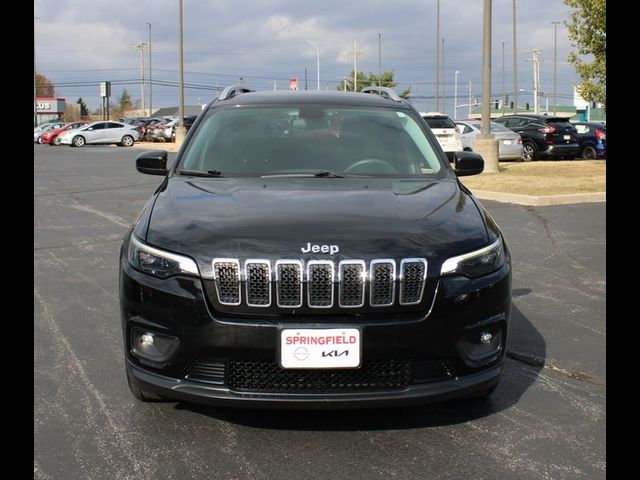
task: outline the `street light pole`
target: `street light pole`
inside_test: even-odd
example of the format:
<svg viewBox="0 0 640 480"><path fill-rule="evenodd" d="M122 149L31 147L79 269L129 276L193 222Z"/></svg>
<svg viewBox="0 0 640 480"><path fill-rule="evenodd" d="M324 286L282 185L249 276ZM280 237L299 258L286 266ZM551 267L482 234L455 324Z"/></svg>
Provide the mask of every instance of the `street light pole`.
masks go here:
<svg viewBox="0 0 640 480"><path fill-rule="evenodd" d="M152 92L152 44L151 27L151 23L147 22L145 23L148 25L149 39L148 45L149 49L149 116L151 117L153 111Z"/></svg>
<svg viewBox="0 0 640 480"><path fill-rule="evenodd" d="M320 61L319 44L318 42L307 40L308 43L312 45L315 49L316 50L317 62L317 89L319 92L320 88Z"/></svg>
<svg viewBox="0 0 640 480"><path fill-rule="evenodd" d="M446 78L445 71L446 73L445 66L445 40L446 39L442 38L442 92L443 90L442 97L442 113L446 113Z"/></svg>
<svg viewBox="0 0 640 480"><path fill-rule="evenodd" d="M553 99L554 115L557 115L557 55L557 25L562 23L558 21L551 22L554 26L554 58L553 81Z"/></svg>
<svg viewBox="0 0 640 480"><path fill-rule="evenodd" d="M481 129L481 135L478 135L475 141L475 150L484 158L484 171L488 173L498 173L498 144L491 132L490 127L491 120L490 111L491 81L491 60L492 0L484 0L483 15L483 40L482 85L482 106Z"/></svg>
<svg viewBox="0 0 640 480"><path fill-rule="evenodd" d="M440 0L435 0L437 1L436 8L436 48L435 71L435 112L439 111L439 63L440 53L439 49L440 41Z"/></svg>
<svg viewBox="0 0 640 480"><path fill-rule="evenodd" d="M517 69L517 55L516 32L516 0L512 0L512 27L513 59L512 69L513 93L513 101L514 105L513 109L513 113L517 115L518 108Z"/></svg>
<svg viewBox="0 0 640 480"><path fill-rule="evenodd" d="M458 77L459 71L456 70L455 73L454 78L455 76L454 85L454 119L457 119L457 95Z"/></svg>
<svg viewBox="0 0 640 480"><path fill-rule="evenodd" d="M379 39L378 46L378 67L379 71L378 82L378 86L382 86L381 83L382 72L381 65L381 33L378 33L378 41Z"/></svg>
<svg viewBox="0 0 640 480"><path fill-rule="evenodd" d="M506 42L502 41L502 104L503 104L501 109L503 116L504 114L504 105L506 101L505 75L505 43Z"/></svg>
<svg viewBox="0 0 640 480"><path fill-rule="evenodd" d="M176 129L176 144L180 147L186 135L186 130L184 126L184 76L183 53L183 0L179 0L179 112L178 125Z"/></svg>
<svg viewBox="0 0 640 480"><path fill-rule="evenodd" d="M138 42L134 47L139 50L140 54L140 75L141 97L141 101L142 115L145 116L145 108L144 85L144 48L149 45L145 42Z"/></svg>
<svg viewBox="0 0 640 480"><path fill-rule="evenodd" d="M35 39L36 39L35 29L36 21L39 17L34 16L34 128L37 127L37 82L36 59L36 43Z"/></svg>

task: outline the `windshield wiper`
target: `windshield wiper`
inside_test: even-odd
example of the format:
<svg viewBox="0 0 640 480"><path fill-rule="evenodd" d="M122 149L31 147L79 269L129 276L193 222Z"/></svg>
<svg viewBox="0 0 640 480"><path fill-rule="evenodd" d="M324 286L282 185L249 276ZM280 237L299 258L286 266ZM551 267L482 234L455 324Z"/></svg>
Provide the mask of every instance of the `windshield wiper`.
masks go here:
<svg viewBox="0 0 640 480"><path fill-rule="evenodd" d="M334 172L330 171L317 171L319 172L305 173L288 173L276 174L262 175L261 178L276 178L280 177L299 178L297 177L303 178L307 177L314 178L345 178L345 177Z"/></svg>
<svg viewBox="0 0 640 480"><path fill-rule="evenodd" d="M339 178L344 178L344 176L336 174L336 173L331 171L325 170L327 171L319 171L313 174L314 177Z"/></svg>
<svg viewBox="0 0 640 480"><path fill-rule="evenodd" d="M224 177L221 171L217 170L198 171L196 170L186 170L182 169L177 172L181 175L185 175L203 177Z"/></svg>

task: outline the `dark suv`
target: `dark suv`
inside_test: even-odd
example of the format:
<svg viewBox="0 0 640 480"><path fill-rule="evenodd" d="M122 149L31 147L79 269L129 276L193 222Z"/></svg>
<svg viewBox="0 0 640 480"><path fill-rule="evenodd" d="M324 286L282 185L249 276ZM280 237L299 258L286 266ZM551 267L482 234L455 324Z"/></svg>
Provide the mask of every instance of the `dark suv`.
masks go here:
<svg viewBox="0 0 640 480"><path fill-rule="evenodd" d="M584 159L601 159L606 157L606 125L601 122L576 122L574 125L578 134L580 149L580 157Z"/></svg>
<svg viewBox="0 0 640 480"><path fill-rule="evenodd" d="M457 176L481 173L483 158L472 152L457 152L453 168L420 113L390 89L370 86L361 93L331 92L253 92L241 87L229 87L196 118L172 166L167 166L167 151L142 152L135 163L139 172L163 176L162 182L123 241L120 258L120 299L127 377L133 396L144 401L164 398L212 404L298 408L365 407L486 396L496 387L503 365L511 312L511 265L508 245L496 224L474 196L460 182Z"/></svg>
<svg viewBox="0 0 640 480"><path fill-rule="evenodd" d="M580 148L575 127L570 123L568 118L543 115L518 114L500 117L491 120L503 125L521 135L523 147L522 160L527 161L539 159L565 157L570 158L575 158L579 152Z"/></svg>

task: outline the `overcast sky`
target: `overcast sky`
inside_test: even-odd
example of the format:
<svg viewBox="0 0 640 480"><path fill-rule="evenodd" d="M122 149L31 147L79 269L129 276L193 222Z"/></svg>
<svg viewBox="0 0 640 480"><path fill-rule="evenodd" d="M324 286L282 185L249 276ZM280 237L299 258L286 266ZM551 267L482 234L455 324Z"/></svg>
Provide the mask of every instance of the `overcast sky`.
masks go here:
<svg viewBox="0 0 640 480"><path fill-rule="evenodd" d="M336 89L339 83L353 68L353 46L357 40L359 71L378 72L378 33L382 34L382 69L394 71L399 91L409 87L417 98L413 101L420 110L432 109L435 82L436 0L376 0L360 1L328 0L308 2L297 0L184 0L184 60L186 105L207 102L215 96L214 87L225 87L243 77L250 88L263 89L288 88L290 78L298 76L300 88L304 88L305 66L307 70L309 88L316 88L316 51L306 40L320 43L320 88ZM35 0L36 69L55 82L58 95L72 102L81 96L92 110L100 104L98 81L113 81L112 96L117 98L125 87L135 101L140 99L140 57L133 45L148 40L148 21L152 24L153 107L175 106L178 101L178 66L178 0L55 0ZM469 80L475 96L481 97L482 0L440 0L440 37L444 39L444 73L447 113L453 114L454 72L458 71L458 104L467 102ZM517 0L518 88L531 91L533 87L533 66L528 60L534 47L542 51L541 90L551 96L553 89L553 21L567 22L570 10L562 0ZM507 92L512 91L512 0L493 0L492 94L500 97L502 90L502 41L505 45L505 79ZM564 25L558 25L557 39L558 105L572 104L572 87L578 77L566 58L571 48ZM519 104L532 99L530 94L521 95ZM148 55L145 59L145 79L148 75Z"/></svg>

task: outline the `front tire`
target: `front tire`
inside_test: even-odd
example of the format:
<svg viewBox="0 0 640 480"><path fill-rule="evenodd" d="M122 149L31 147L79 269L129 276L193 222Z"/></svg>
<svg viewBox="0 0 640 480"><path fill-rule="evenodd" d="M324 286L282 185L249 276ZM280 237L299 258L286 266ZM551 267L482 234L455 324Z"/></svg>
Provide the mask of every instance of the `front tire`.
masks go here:
<svg viewBox="0 0 640 480"><path fill-rule="evenodd" d="M133 146L134 142L134 141L133 137L129 135L126 135L122 137L121 144L122 146L129 147Z"/></svg>
<svg viewBox="0 0 640 480"><path fill-rule="evenodd" d="M522 157L522 161L528 162L529 161L535 160L537 156L537 148L534 143L529 142L525 142L523 146Z"/></svg>
<svg viewBox="0 0 640 480"><path fill-rule="evenodd" d="M596 150L592 147L590 146L586 146L582 151L581 157L584 159L589 160L595 159L597 156Z"/></svg>
<svg viewBox="0 0 640 480"><path fill-rule="evenodd" d="M56 136L50 144L52 145L59 146L61 145L61 140L59 136Z"/></svg>
<svg viewBox="0 0 640 480"><path fill-rule="evenodd" d="M80 147L84 146L86 142L85 138L80 135L76 135L72 140L72 145L76 147Z"/></svg>
<svg viewBox="0 0 640 480"><path fill-rule="evenodd" d="M43 141L41 137L38 137L37 142L39 144L43 144Z"/></svg>

